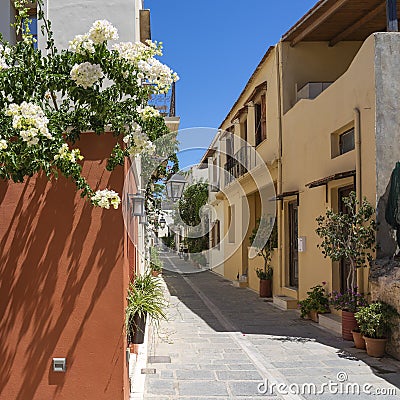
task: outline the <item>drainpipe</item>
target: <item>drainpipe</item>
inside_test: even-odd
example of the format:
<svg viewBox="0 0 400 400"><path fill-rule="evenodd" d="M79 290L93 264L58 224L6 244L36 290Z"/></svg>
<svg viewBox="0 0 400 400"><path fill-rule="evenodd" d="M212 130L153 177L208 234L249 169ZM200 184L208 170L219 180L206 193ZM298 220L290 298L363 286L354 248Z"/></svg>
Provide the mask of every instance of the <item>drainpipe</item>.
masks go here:
<svg viewBox="0 0 400 400"><path fill-rule="evenodd" d="M281 74L282 70L281 49L281 41L276 46L276 63L277 79L278 101L279 116L278 119L278 175L277 190L278 194L282 194L282 124L282 117L283 113L282 104L282 89ZM281 204L279 203L277 208L278 228L278 264L280 269L279 280L279 285L281 291L284 283L283 275L285 274L285 269L283 265L283 216ZM284 200L280 200L280 202Z"/></svg>
<svg viewBox="0 0 400 400"><path fill-rule="evenodd" d="M361 117L359 108L354 108L354 121L355 143L356 165L356 196L361 205L362 199L362 191L361 168ZM362 268L358 268L357 273L357 283L359 288L359 292L362 293L364 292L364 271Z"/></svg>
<svg viewBox="0 0 400 400"><path fill-rule="evenodd" d="M356 192L358 201L361 203L362 199L362 193L361 170L361 123L360 112L359 108L354 108L354 119L355 141L356 165Z"/></svg>

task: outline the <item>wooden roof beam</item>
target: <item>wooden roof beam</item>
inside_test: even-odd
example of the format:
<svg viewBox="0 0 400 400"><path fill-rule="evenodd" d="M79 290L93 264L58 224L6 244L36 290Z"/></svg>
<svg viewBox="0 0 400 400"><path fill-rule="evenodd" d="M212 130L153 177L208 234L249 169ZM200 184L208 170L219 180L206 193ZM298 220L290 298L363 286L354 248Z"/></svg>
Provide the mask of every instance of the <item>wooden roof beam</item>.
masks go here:
<svg viewBox="0 0 400 400"><path fill-rule="evenodd" d="M312 23L301 32L292 40L290 45L293 47L297 44L303 40L316 29L319 25L325 21L330 17L346 3L350 0L337 0L332 6Z"/></svg>
<svg viewBox="0 0 400 400"><path fill-rule="evenodd" d="M361 27L362 26L367 23L386 9L386 3L384 2L360 19L355 23L351 25L342 32L335 37L330 41L329 46L333 46L345 39L351 34Z"/></svg>

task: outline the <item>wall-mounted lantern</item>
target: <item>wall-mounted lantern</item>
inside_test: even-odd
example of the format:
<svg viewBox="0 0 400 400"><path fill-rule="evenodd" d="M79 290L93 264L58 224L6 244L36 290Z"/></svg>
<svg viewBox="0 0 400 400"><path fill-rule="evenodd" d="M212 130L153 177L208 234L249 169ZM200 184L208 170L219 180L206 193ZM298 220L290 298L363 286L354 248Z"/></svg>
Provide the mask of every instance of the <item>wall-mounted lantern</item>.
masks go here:
<svg viewBox="0 0 400 400"><path fill-rule="evenodd" d="M145 196L139 193L135 194L128 194L128 204L131 208L131 214L132 216L136 216L143 217L145 214Z"/></svg>
<svg viewBox="0 0 400 400"><path fill-rule="evenodd" d="M166 221L164 217L161 217L159 221L159 225L161 229L164 229L166 225Z"/></svg>
<svg viewBox="0 0 400 400"><path fill-rule="evenodd" d="M175 174L167 181L166 185L167 197L168 197L174 201L175 201L179 200L182 196L186 182L186 181L185 177L179 174Z"/></svg>

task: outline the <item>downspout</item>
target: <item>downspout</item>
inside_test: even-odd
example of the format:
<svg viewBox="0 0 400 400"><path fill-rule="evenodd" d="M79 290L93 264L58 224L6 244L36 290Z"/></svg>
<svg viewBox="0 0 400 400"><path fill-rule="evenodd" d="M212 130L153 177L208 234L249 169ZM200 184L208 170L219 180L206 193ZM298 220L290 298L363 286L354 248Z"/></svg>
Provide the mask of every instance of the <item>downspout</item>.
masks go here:
<svg viewBox="0 0 400 400"><path fill-rule="evenodd" d="M282 194L282 124L282 117L283 113L282 106L282 89L281 74L282 70L281 49L281 42L279 42L276 47L277 88L278 92L278 162L278 173L277 190L278 194ZM284 282L283 276L285 273L285 269L283 265L283 216L281 204L282 200L281 199L277 205L278 233L278 264L280 269L279 280L279 287L281 292Z"/></svg>
<svg viewBox="0 0 400 400"><path fill-rule="evenodd" d="M361 167L361 116L359 108L355 107L354 110L354 122L355 144L356 166L356 197L360 205L362 201L362 190ZM357 283L359 292L362 293L364 292L364 268L357 268ZM356 207L359 208L359 206Z"/></svg>
<svg viewBox="0 0 400 400"><path fill-rule="evenodd" d="M359 108L354 108L354 120L355 142L356 164L356 192L357 198L360 203L362 202L362 193L361 170L361 123L360 112Z"/></svg>

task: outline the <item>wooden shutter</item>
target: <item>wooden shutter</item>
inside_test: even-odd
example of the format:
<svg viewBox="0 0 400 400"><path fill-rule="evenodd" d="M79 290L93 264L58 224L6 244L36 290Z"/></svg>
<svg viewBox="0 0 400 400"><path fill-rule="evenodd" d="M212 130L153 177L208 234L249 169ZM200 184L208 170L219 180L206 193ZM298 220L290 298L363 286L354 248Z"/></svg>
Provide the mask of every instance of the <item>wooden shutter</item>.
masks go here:
<svg viewBox="0 0 400 400"><path fill-rule="evenodd" d="M266 134L267 129L266 120L266 96L265 94L261 96L261 141L265 140L267 136Z"/></svg>

